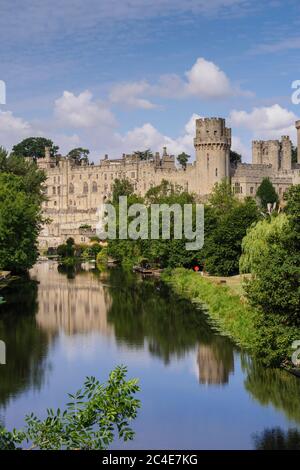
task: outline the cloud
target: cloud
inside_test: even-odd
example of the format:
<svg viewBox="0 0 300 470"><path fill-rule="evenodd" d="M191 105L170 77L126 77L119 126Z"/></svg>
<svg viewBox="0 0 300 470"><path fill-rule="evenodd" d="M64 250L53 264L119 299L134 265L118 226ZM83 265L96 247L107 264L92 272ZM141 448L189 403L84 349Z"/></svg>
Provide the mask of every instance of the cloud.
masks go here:
<svg viewBox="0 0 300 470"><path fill-rule="evenodd" d="M252 55L260 54L264 54L275 53L290 50L295 50L300 49L300 36L295 36L297 37L293 37L282 39L282 40L271 43L266 43L258 45L250 51Z"/></svg>
<svg viewBox="0 0 300 470"><path fill-rule="evenodd" d="M198 58L196 62L189 71L186 72L187 82L185 85L185 90L187 95L197 96L197 97L206 99L213 98L221 98L233 94L233 90L229 80L225 73L216 65L212 62L208 61L203 58Z"/></svg>
<svg viewBox="0 0 300 470"><path fill-rule="evenodd" d="M139 82L133 82L121 83L114 86L110 92L109 97L110 101L114 104L121 104L131 108L152 109L157 107L155 104L144 98L141 98L140 95L149 92L151 88L149 84L145 81L141 81Z"/></svg>
<svg viewBox="0 0 300 470"><path fill-rule="evenodd" d="M278 104L267 107L256 107L250 112L234 110L230 113L229 118L230 124L233 126L245 128L252 131L254 138L269 139L278 138L282 135L290 135L295 136L295 121L297 120L297 116L292 112L282 107Z"/></svg>
<svg viewBox="0 0 300 470"><path fill-rule="evenodd" d="M55 101L55 107L54 111L55 117L59 120L61 124L75 128L94 128L100 125L105 126L114 126L116 123L115 119L111 111L102 103L97 103L92 100L93 96L87 89L77 96L71 92L67 91L64 91L63 95Z"/></svg>
<svg viewBox="0 0 300 470"><path fill-rule="evenodd" d="M32 134L33 130L30 124L26 121L19 117L14 116L11 111L4 111L6 112L0 110L0 145L2 145L9 149L15 144L26 137L28 137Z"/></svg>
<svg viewBox="0 0 300 470"><path fill-rule="evenodd" d="M200 56L190 69L181 77L177 74L168 74L160 76L156 84L150 84L146 81L134 82L128 82L115 85L110 92L110 101L114 104L120 104L134 108L152 109L158 106L145 98L149 96L157 96L169 99L180 99L194 97L206 100L212 100L226 98L233 96L253 96L251 92L242 90L233 84L224 72L216 64ZM144 95L143 99L140 95Z"/></svg>

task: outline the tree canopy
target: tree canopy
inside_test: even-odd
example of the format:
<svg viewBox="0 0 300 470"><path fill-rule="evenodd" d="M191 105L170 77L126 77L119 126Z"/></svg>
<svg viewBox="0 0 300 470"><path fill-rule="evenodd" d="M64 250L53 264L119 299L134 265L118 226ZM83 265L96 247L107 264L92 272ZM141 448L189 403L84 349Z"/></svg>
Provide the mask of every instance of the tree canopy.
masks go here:
<svg viewBox="0 0 300 470"><path fill-rule="evenodd" d="M13 146L12 153L18 156L25 157L30 157L34 159L34 160L45 157L45 147L50 147L50 153L51 157L56 157L59 147L53 144L53 140L42 137L30 137L25 139L19 143Z"/></svg>
<svg viewBox="0 0 300 470"><path fill-rule="evenodd" d="M264 178L257 190L256 195L258 198L263 209L267 209L268 204L272 204L277 203L279 199L275 189L272 183L269 178Z"/></svg>

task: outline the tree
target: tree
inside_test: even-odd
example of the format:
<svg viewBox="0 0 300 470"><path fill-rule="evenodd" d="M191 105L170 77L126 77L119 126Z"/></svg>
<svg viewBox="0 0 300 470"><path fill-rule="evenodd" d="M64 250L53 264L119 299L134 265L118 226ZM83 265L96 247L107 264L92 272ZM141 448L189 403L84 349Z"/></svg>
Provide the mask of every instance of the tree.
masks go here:
<svg viewBox="0 0 300 470"><path fill-rule="evenodd" d="M205 261L205 268L211 275L224 276L228 276L238 274L239 270L239 259L241 255L242 248L241 247L243 238L246 234L247 230L252 224L258 220L259 214L257 206L255 202L252 198L246 198L244 201L230 207L223 215L219 215L218 220L218 224L213 229L211 233L206 236L203 250Z"/></svg>
<svg viewBox="0 0 300 470"><path fill-rule="evenodd" d="M250 302L256 307L260 308L268 318L277 317L283 324L300 325L300 242L299 231L300 209L300 184L290 189L287 194L287 220L282 215L260 224L258 228L254 227L248 234L243 243L245 252L243 256L246 257L254 238L259 236L267 242L260 242L265 248L252 257L250 265L253 276L250 282L245 285L246 294ZM253 249L257 246L259 242L255 242Z"/></svg>
<svg viewBox="0 0 300 470"><path fill-rule="evenodd" d="M18 144L15 145L12 149L12 154L23 157L30 157L35 160L39 158L45 158L45 147L50 147L50 153L51 157L56 157L59 147L55 145L52 140L42 137L31 137L25 139Z"/></svg>
<svg viewBox="0 0 300 470"><path fill-rule="evenodd" d="M298 160L297 155L298 150L297 147L295 147L292 143L292 162L293 164L297 163Z"/></svg>
<svg viewBox="0 0 300 470"><path fill-rule="evenodd" d="M122 196L129 196L133 194L134 192L134 188L132 184L129 179L125 178L121 179L115 179L113 185L112 190L112 200L113 204L118 204L119 202L119 197Z"/></svg>
<svg viewBox="0 0 300 470"><path fill-rule="evenodd" d="M182 152L177 156L177 160L180 165L181 165L183 169L186 169L187 163L190 158L190 155L189 155L184 152Z"/></svg>
<svg viewBox="0 0 300 470"><path fill-rule="evenodd" d="M224 179L219 183L215 184L212 192L209 197L208 202L219 214L223 214L230 210L238 204L238 200L233 193L229 180Z"/></svg>
<svg viewBox="0 0 300 470"><path fill-rule="evenodd" d="M264 178L261 183L257 190L256 195L259 198L261 206L263 209L267 209L268 204L272 204L277 203L279 199L274 187L269 178Z"/></svg>
<svg viewBox="0 0 300 470"><path fill-rule="evenodd" d="M36 164L34 162L26 161L24 157L13 154L9 155L7 151L2 147L0 147L0 173L7 173L15 175L21 177L22 179L25 191L33 195L35 195L38 201L42 201L44 199L43 184L46 180L46 175L44 171L38 169Z"/></svg>
<svg viewBox="0 0 300 470"><path fill-rule="evenodd" d="M148 149L141 151L142 150L135 151L134 154L136 156L141 160L148 160L153 158L153 154L151 150L152 149Z"/></svg>
<svg viewBox="0 0 300 470"><path fill-rule="evenodd" d="M87 164L89 163L89 158L88 158L90 151L87 149L83 149L85 148L77 147L79 148L75 148L70 151L67 156L75 165L81 165L82 163Z"/></svg>
<svg viewBox="0 0 300 470"><path fill-rule="evenodd" d="M25 418L26 424L25 429L10 431L0 427L0 450L16 450L26 443L31 442L31 448L37 448L41 450L106 450L114 440L116 434L119 439L126 441L134 439L134 433L129 424L131 420L136 418L141 401L135 398L135 394L140 390L136 379L126 380L127 369L123 367L118 367L110 373L107 385L103 385L94 377L87 377L83 387L74 394L69 394L69 400L64 411L48 409L46 417L43 421L32 413Z"/></svg>
<svg viewBox="0 0 300 470"><path fill-rule="evenodd" d="M242 162L242 156L238 153L234 151L231 150L230 153L230 163L232 167L237 167L237 164Z"/></svg>
<svg viewBox="0 0 300 470"><path fill-rule="evenodd" d="M31 268L38 258L37 239L41 226L42 220L40 204L35 194L31 194L20 176L4 173L0 173L0 269L16 272L21 272Z"/></svg>

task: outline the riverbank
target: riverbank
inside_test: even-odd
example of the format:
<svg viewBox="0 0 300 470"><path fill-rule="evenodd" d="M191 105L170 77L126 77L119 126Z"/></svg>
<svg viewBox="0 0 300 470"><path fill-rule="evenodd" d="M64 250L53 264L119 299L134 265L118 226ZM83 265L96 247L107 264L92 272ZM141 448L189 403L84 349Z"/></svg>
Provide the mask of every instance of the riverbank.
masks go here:
<svg viewBox="0 0 300 470"><path fill-rule="evenodd" d="M266 366L277 366L292 367L291 360L292 351L291 346L294 340L299 339L299 329L282 325L275 319L267 320L262 312L251 307L238 289L233 289L222 283L218 284L212 280L190 270L179 268L171 271L166 269L161 278L170 285L175 292L190 300L194 303L198 303L206 311L210 321L221 334L229 337L238 345L260 359Z"/></svg>

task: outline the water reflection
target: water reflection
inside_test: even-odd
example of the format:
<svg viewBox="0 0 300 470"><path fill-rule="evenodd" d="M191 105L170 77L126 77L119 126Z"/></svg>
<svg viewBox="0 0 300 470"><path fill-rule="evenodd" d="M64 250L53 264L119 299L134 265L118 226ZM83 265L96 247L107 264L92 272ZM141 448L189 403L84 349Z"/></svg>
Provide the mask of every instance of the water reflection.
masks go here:
<svg viewBox="0 0 300 470"><path fill-rule="evenodd" d="M300 423L300 380L288 372L278 369L264 369L257 361L252 360L248 357L242 355L242 365L246 373L245 386L246 389L254 399L264 406L271 404L277 409L284 412L287 417L295 422Z"/></svg>
<svg viewBox="0 0 300 470"><path fill-rule="evenodd" d="M266 429L260 434L256 434L253 438L256 451L257 450L300 450L300 432L296 429L290 429L286 432L279 427L271 429Z"/></svg>
<svg viewBox="0 0 300 470"><path fill-rule="evenodd" d="M142 427L151 426L154 407L166 417L155 424L153 437L157 432L158 424L162 426L180 416L182 420L186 419L191 427L190 439L195 435L204 440L204 436L195 432L196 423L213 423L214 427L211 435L215 436L218 429L223 441L224 434L235 443L236 438L224 431L228 426L228 420L241 413L259 409L262 414L266 407L272 408L272 414L268 409L264 415L263 425L244 430L250 440L252 431L267 426L272 430L274 425L283 423L264 421L268 415L285 417L294 422L300 423L300 380L282 371L265 369L236 350L229 339L216 334L208 324L206 316L191 303L177 296L165 285L158 280L143 280L133 273L115 269L106 272L86 271L81 268L72 274L58 269L56 263L43 263L35 266L31 273L31 279L11 286L3 293L7 302L0 309L0 338L7 343L7 366L0 366L0 405L7 406L10 398L20 396L23 391L40 390L47 380L56 394L56 384L61 381L61 375L52 376L59 363L63 364L66 359L65 353L70 345L76 349L83 339L88 352L88 361L76 356L76 362L71 363L77 373L63 384L63 396L77 387L72 383L76 374L85 374L87 367L91 367L92 374L96 374L99 367L111 367L110 359L105 356L107 349L114 357L114 361L126 362L134 357L132 368L138 363L141 368L135 370L136 376L147 382L147 375L144 371L144 359L148 368L148 390L146 384L142 394L143 410L150 406L149 416ZM276 433L266 430L255 442L256 446L268 446ZM175 415L164 415L166 408L173 405ZM48 406L46 393L44 409ZM237 436L243 425L239 424ZM152 383L156 384L155 389L151 389ZM54 366L50 370L50 360ZM195 418L195 408L198 414Z"/></svg>
<svg viewBox="0 0 300 470"><path fill-rule="evenodd" d="M107 323L107 312L111 305L111 298L109 293L105 287L101 284L97 278L87 271L81 270L79 275L75 276L71 281L68 276L60 275L57 271L56 264L43 263L35 266L31 271L32 278L39 280L38 299L39 308L36 317L37 324L43 329L54 333L61 331L69 335L94 331L107 335L113 335L113 327Z"/></svg>
<svg viewBox="0 0 300 470"><path fill-rule="evenodd" d="M16 282L2 291L2 295L6 298L6 303L0 307L0 338L6 343L6 358L7 364L0 367L0 404L5 406L10 397L14 397L23 391L30 388L40 389L43 384L44 375L47 368L47 362L46 360L49 341L54 338L45 330L38 328L35 314L38 309L37 296L38 288L36 282L28 281L25 280Z"/></svg>

